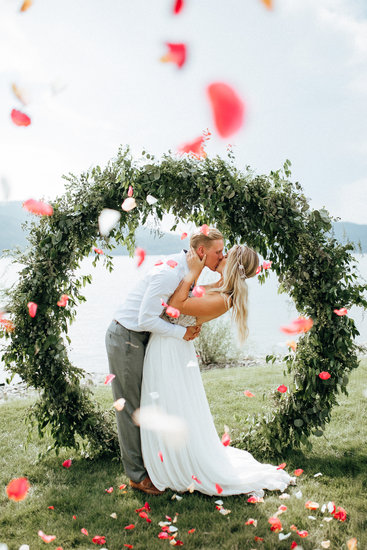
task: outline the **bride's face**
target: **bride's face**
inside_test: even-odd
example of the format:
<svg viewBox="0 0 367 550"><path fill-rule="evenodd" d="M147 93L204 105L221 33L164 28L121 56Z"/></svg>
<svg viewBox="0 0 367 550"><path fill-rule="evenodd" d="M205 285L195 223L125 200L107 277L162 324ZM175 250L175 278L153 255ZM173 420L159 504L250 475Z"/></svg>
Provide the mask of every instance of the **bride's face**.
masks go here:
<svg viewBox="0 0 367 550"><path fill-rule="evenodd" d="M218 265L216 269L216 271L222 275L227 261L227 258L228 254L225 254L222 259Z"/></svg>

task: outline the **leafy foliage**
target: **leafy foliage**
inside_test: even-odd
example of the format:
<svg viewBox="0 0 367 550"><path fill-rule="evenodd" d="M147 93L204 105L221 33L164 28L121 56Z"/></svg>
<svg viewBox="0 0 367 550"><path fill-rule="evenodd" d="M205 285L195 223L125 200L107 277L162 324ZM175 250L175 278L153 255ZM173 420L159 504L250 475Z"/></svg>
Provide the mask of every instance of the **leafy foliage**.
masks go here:
<svg viewBox="0 0 367 550"><path fill-rule="evenodd" d="M296 353L285 356L286 369L294 375L290 393L284 394L275 391L269 396L274 402L273 412L248 419L239 445L267 454L282 453L288 448L298 448L301 443L309 447L308 435L322 435L339 391L347 394L348 373L358 366L358 347L353 341L358 332L352 319L334 315L335 307L367 306L364 294L367 287L359 282L351 244L342 245L326 233L331 228L331 218L326 210L311 210L299 184L290 182L290 162L286 161L282 170L265 175L255 175L248 166L244 172L236 168L231 150L226 161L218 157L199 161L189 157L176 158L169 154L158 160L144 152L140 162L134 162L127 147L103 170L98 166L79 176L68 174L65 194L53 203L54 215L33 223L29 235L30 245L25 253L16 255L15 260L24 265L17 285L10 291L8 308L16 327L3 354L6 368L40 391L40 399L32 410L32 419L37 422L40 436L51 433L56 451L62 447L84 448L89 455L105 452L118 453L117 439L112 418L97 406L88 390L79 385L84 371L71 364L67 356L68 327L74 318L76 305L83 300L82 287L92 280L88 275L77 279L74 272L96 244L106 250L113 249L112 239L125 244L132 253L134 249L134 231L152 214L160 220L165 212L172 212L176 219L217 226L230 243L245 242L271 261L283 291L290 295L300 313L314 320L313 328L300 339ZM103 208L119 209L129 185L133 185L137 208L123 213L119 224L107 238L98 243L98 216ZM38 303L37 316L32 319L26 311L29 300ZM68 307L60 308L56 304L62 294L70 296ZM323 381L317 375L324 370L330 371L331 379ZM103 260L107 269L113 269L111 256L105 255ZM151 205L145 200L148 194L155 196L159 201ZM259 283L265 283L266 272L259 275Z"/></svg>

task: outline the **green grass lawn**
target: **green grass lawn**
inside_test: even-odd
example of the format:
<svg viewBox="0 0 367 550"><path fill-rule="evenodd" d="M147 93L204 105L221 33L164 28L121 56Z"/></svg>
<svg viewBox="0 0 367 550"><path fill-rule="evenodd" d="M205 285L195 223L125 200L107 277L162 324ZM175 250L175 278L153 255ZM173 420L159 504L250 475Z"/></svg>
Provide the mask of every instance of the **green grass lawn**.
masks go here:
<svg viewBox="0 0 367 550"><path fill-rule="evenodd" d="M0 493L0 543L6 543L10 550L18 550L22 544L28 544L31 550L44 548L83 549L99 548L91 542L94 535L105 535L107 550L124 550L124 544L131 544L135 550L170 548L170 541L157 539L160 528L157 523L177 514L178 537L188 549L289 549L294 540L306 550L322 549L321 542L330 539L330 550L347 549L347 540L356 536L359 550L367 549L367 398L363 392L367 387L367 359L352 373L348 388L349 396L339 395L339 406L334 409L331 422L321 438L312 437L313 449L307 453L295 452L286 458L288 473L299 467L305 471L297 480L297 486L290 486L286 492L292 496L287 500L279 500L279 492L267 492L263 503L249 504L246 496L227 497L223 499L225 508L232 512L222 516L215 507L216 497L185 493L181 501L173 500L171 490L159 497L148 497L130 489L120 490L119 486L127 481L119 461L98 460L89 461L69 451L37 461L38 453L46 449L50 441L39 441L36 433L27 447L24 420L31 400L15 400L0 405L0 476L3 489ZM229 426L233 438L241 431L241 421L248 413L264 411L268 402L262 398L263 392L288 380L283 375L283 366L266 365L256 367L213 370L202 375L219 435L223 433L224 425ZM346 522L322 520L331 515L305 509L307 499L323 504L332 501L346 509L348 516ZM283 525L283 534L289 533L291 524L310 533L302 540L293 530L288 540L280 541L277 534L271 532L267 519L275 513L282 503L288 508L279 518ZM19 503L7 500L5 486L13 477L28 477L31 487L26 499ZM108 408L112 405L111 388L97 388L95 397ZM138 517L134 510L143 506L146 501L150 503L152 524ZM47 545L37 536L38 530L56 536L56 540ZM73 458L71 469L62 468L62 462L67 458ZM258 519L257 527L244 524L250 518ZM247 399L242 393L246 388L256 395ZM127 531L123 527L134 523L135 529ZM81 533L81 527L89 531L88 537ZM297 491L303 492L301 499L294 496ZM254 535L264 538L263 542L254 540ZM115 489L109 494L104 491L111 486ZM187 534L194 527L196 532ZM324 474L315 478L317 472ZM317 520L308 519L309 514Z"/></svg>

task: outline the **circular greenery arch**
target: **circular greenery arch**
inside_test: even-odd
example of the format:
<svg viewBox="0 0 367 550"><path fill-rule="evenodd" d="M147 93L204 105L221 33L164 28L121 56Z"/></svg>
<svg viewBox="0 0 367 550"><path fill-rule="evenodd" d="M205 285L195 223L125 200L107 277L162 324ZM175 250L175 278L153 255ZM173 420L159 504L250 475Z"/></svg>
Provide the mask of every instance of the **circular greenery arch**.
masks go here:
<svg viewBox="0 0 367 550"><path fill-rule="evenodd" d="M231 150L226 161L218 157L199 160L185 156L180 158L168 154L157 160L144 151L139 162L134 162L127 146L103 170L98 166L78 176L66 175L66 193L53 203L54 215L32 222L29 237L30 245L25 253L17 253L15 260L24 264L17 285L10 290L8 307L16 330L6 335L10 340L2 355L8 371L18 374L28 385L40 390L40 398L32 408L31 423L37 422L39 435L51 434L56 452L62 447L81 449L90 456L107 452L119 454L113 411L105 411L95 403L91 390L79 384L85 372L71 364L67 354L68 326L75 316L77 303L84 299L81 293L82 286L92 281L90 276L76 277L75 271L82 259L91 253L91 246L99 244L98 217L103 208L120 209L129 185L133 186L137 207L129 212L122 212L120 223L102 243L103 250L113 249L111 238L128 245L130 252L134 251L134 231L151 213L160 220L165 212L172 212L177 219L218 226L229 243L245 242L270 261L280 283L280 291L289 293L299 313L313 319L313 328L301 337L295 353L289 351L284 360L288 372L294 375L287 394L282 394L275 390L270 393L272 411L244 419L244 431L237 444L259 456L280 455L303 444L310 448L309 435L322 435L339 391L347 394L348 373L358 366L358 352L363 350L353 340L358 333L352 318L336 316L332 309L355 305L367 307L367 300L363 295L367 286L358 283L357 268L352 252L353 244L340 245L330 234L331 219L326 210L311 210L300 185L290 181L290 162L286 161L283 168L268 175L255 175L248 166L243 172L236 168ZM33 319L26 313L29 300L38 304L37 314ZM66 308L58 307L57 302L63 293L71 297ZM112 258L105 254L104 261L107 268L113 270ZM322 371L330 371L331 379L321 380L318 375ZM159 201L152 205L145 199L151 194ZM264 283L268 272L259 274L259 282ZM96 254L95 262L102 258Z"/></svg>

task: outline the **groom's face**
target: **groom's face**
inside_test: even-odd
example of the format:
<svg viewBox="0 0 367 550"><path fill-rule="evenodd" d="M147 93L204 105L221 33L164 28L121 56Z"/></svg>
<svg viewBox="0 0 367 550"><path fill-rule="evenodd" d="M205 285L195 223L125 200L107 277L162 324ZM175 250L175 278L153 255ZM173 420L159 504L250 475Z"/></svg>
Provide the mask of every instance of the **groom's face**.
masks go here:
<svg viewBox="0 0 367 550"><path fill-rule="evenodd" d="M201 260L206 253L206 257L205 266L214 271L216 270L223 257L224 241L221 239L217 240L213 240L210 247L203 246L199 246L197 250L198 257L199 256Z"/></svg>

